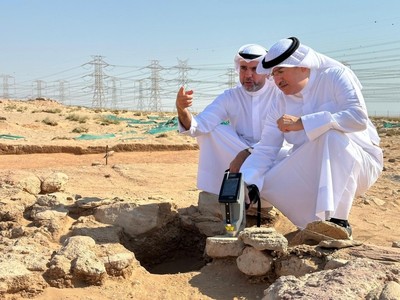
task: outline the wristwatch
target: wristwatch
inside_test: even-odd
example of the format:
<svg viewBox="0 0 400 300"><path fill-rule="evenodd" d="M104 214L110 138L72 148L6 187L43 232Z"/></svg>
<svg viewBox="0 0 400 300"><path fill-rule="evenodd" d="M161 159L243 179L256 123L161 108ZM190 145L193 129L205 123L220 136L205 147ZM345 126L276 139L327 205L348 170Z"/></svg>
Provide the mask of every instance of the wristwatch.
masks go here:
<svg viewBox="0 0 400 300"><path fill-rule="evenodd" d="M253 148L251 147L247 148L244 150L250 154L252 154L253 150Z"/></svg>

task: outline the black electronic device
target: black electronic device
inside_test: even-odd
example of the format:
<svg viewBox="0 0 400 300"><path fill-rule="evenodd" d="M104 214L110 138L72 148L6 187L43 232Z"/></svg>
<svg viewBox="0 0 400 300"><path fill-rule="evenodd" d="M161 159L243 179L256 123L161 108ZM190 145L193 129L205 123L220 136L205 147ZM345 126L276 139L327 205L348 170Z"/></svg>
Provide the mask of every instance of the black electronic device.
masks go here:
<svg viewBox="0 0 400 300"><path fill-rule="evenodd" d="M221 206L226 233L229 236L236 236L240 231L244 229L246 222L245 213L244 184L241 173L232 173L228 170L226 170L223 178L218 200Z"/></svg>
<svg viewBox="0 0 400 300"><path fill-rule="evenodd" d="M219 195L219 202L222 203L234 203L238 202L238 201L240 194L241 176L243 175L240 173L234 173L226 172L224 175Z"/></svg>

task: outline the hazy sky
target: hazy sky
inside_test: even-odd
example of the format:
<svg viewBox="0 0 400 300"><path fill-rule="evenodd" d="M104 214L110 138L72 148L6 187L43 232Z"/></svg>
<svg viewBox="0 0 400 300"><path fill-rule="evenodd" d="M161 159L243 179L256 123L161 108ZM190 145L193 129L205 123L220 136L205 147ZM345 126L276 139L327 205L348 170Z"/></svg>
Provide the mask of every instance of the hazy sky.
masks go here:
<svg viewBox="0 0 400 300"><path fill-rule="evenodd" d="M241 45L248 43L259 43L267 48L280 39L295 35L303 43L318 51L338 59L345 60L362 69L365 63L381 57L395 65L400 65L400 60L396 54L400 48L400 1L396 0L335 0L327 1L323 0L281 1L259 0L248 1L226 0L176 1L158 0L137 1L133 0L1 0L0 5L0 24L2 29L0 53L0 75L13 76L16 85L44 78L50 81L64 80L63 76L72 77L83 74L82 65L91 61L93 55L101 55L110 64L122 67L147 67L152 60L158 60L162 66L177 66L177 59L187 60L189 65L231 67L234 54ZM86 66L86 73L90 72L90 66ZM119 69L117 74L122 74L124 69Z"/></svg>

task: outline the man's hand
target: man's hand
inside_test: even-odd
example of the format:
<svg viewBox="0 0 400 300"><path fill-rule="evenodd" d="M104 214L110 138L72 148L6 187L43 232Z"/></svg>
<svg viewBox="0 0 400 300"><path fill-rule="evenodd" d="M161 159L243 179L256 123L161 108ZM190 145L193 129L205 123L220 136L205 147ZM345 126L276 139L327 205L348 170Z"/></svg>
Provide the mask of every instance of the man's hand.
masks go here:
<svg viewBox="0 0 400 300"><path fill-rule="evenodd" d="M183 110L193 105L193 90L185 91L185 88L182 86L179 90L177 94L176 102L176 106L178 110Z"/></svg>
<svg viewBox="0 0 400 300"><path fill-rule="evenodd" d="M187 108L193 105L193 90L185 91L185 88L182 86L179 90L177 94L176 101L176 105L178 116L178 118L182 126L187 130L191 127L191 121L192 117L190 113Z"/></svg>
<svg viewBox="0 0 400 300"><path fill-rule="evenodd" d="M240 170L240 168L244 162L250 154L250 153L245 150L241 151L237 154L237 155L231 162L229 167L229 171L233 173L238 173Z"/></svg>
<svg viewBox="0 0 400 300"><path fill-rule="evenodd" d="M284 114L282 117L277 120L277 124L279 129L283 132L297 131L302 130L304 129L301 118L299 117L288 115Z"/></svg>

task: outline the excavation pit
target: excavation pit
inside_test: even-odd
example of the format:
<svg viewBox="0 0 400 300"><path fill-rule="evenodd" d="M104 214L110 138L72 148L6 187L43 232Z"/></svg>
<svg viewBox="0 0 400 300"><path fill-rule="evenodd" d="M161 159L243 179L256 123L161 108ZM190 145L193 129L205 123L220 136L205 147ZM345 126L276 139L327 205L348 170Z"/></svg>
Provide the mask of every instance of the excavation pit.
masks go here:
<svg viewBox="0 0 400 300"><path fill-rule="evenodd" d="M159 229L153 232L148 233L142 236L133 238L125 235L122 242L125 247L134 253L136 258L147 271L153 274L174 274L183 273L200 270L205 265L207 261L204 255L206 236L202 235L196 228L183 228L178 217L174 221Z"/></svg>

